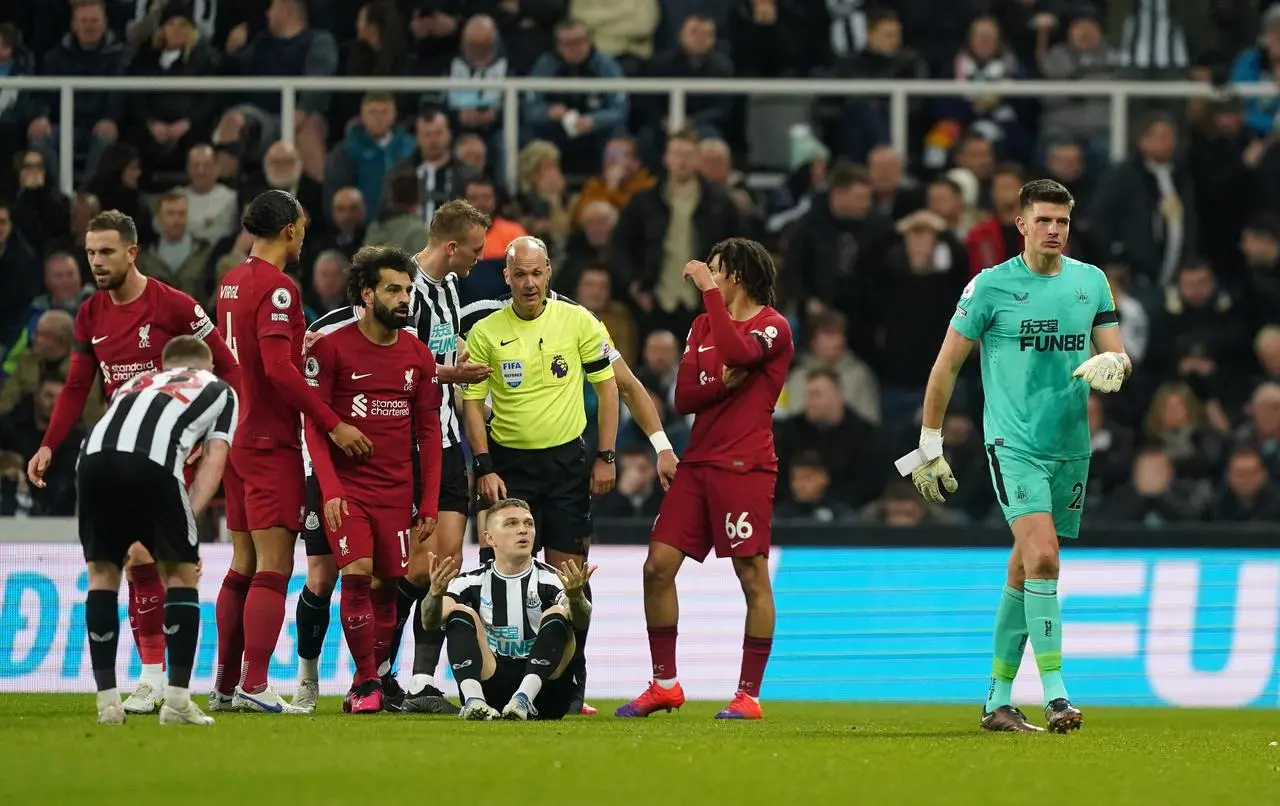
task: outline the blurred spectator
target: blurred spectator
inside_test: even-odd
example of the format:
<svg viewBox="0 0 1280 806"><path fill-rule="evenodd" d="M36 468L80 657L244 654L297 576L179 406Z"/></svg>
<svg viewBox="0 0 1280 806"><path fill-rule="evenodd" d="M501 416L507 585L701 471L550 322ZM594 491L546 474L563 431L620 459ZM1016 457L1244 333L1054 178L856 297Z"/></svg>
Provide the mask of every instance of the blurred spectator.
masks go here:
<svg viewBox="0 0 1280 806"><path fill-rule="evenodd" d="M858 515L864 522L892 527L913 527L925 525L950 525L957 522L955 514L941 505L926 504L909 480L895 478L886 485L883 495L862 507Z"/></svg>
<svg viewBox="0 0 1280 806"><path fill-rule="evenodd" d="M1038 61L1044 79L1060 81L1104 81L1120 75L1119 57L1106 41L1099 21L1091 15L1081 15L1074 18L1067 28L1066 39L1050 48ZM1040 122L1043 143L1045 137L1072 140L1084 144L1091 164L1106 164L1110 159L1111 112L1109 99L1103 97L1073 98L1065 96L1048 96L1041 101L1044 106Z"/></svg>
<svg viewBox="0 0 1280 806"><path fill-rule="evenodd" d="M603 157L603 169L601 173L587 180L575 202L572 214L574 222L580 224L583 212L587 205L595 201L606 201L620 211L626 207L637 193L655 186L657 181L639 159L636 142L630 137L614 137L607 142Z"/></svg>
<svg viewBox="0 0 1280 806"><path fill-rule="evenodd" d="M39 319L47 312L53 310L63 310L75 317L81 304L96 290L94 286L83 282L78 264L73 256L63 252L54 252L45 259L43 274L43 293L33 298L22 322L23 328L22 332L6 358L6 372L11 372L12 364L23 351L29 348Z"/></svg>
<svg viewBox="0 0 1280 806"><path fill-rule="evenodd" d="M567 181L561 169L561 152L551 142L535 140L521 149L518 159L518 180L516 202L522 212L521 223L525 230L541 239L550 247L553 262L558 262L564 254L572 225L571 218L572 203L567 190Z"/></svg>
<svg viewBox="0 0 1280 806"><path fill-rule="evenodd" d="M39 73L49 76L81 76L110 77L123 75L129 59L127 48L107 27L105 0L72 0L71 30L53 50L44 55ZM123 95L119 92L79 91L74 94L75 118L75 147L77 156L83 156L86 175L93 172L106 147L117 140L125 112ZM60 124L56 94L45 96L43 108L30 123L27 131L30 145L44 152L47 165L57 165L57 139L55 126Z"/></svg>
<svg viewBox="0 0 1280 806"><path fill-rule="evenodd" d="M1007 43L1020 64L1027 66L1034 65L1049 49L1050 43L1061 23L1057 12L1069 12L1073 10L1071 5L1054 0L1019 0L1011 3L996 3L992 11L1005 34Z"/></svg>
<svg viewBox="0 0 1280 806"><path fill-rule="evenodd" d="M226 63L231 70L252 76L332 76L337 73L339 56L337 42L329 31L310 26L306 0L271 0L266 12L267 26L249 41L247 26L238 26L228 37L224 48L229 58ZM280 97L278 93L248 94L224 114L215 136L215 143L240 143L250 161L255 161L264 147L280 138ZM322 91L303 91L298 93L295 117L295 140L305 173L316 180L324 176L326 116L329 110L330 93Z"/></svg>
<svg viewBox="0 0 1280 806"><path fill-rule="evenodd" d="M1280 5L1271 5L1262 18L1262 31L1257 45L1246 49L1231 64L1229 82L1248 84L1273 80L1273 69L1280 64ZM1245 103L1245 123L1250 132L1257 137L1268 137L1273 133L1280 104L1276 98L1250 98Z"/></svg>
<svg viewBox="0 0 1280 806"><path fill-rule="evenodd" d="M108 147L103 151L96 170L85 185L85 189L96 196L103 208L118 210L133 218L137 228L140 245L148 245L155 240L151 211L144 200L139 186L141 167L137 150L132 146L121 142Z"/></svg>
<svg viewBox="0 0 1280 806"><path fill-rule="evenodd" d="M29 90L19 91L10 89L0 94L0 154L14 154L24 147L28 138L28 127L32 119L38 112L42 102L38 95ZM21 30L9 23L0 23L0 77L16 77L35 74L36 70L36 55L25 46ZM0 159L0 187L9 185L8 167Z"/></svg>
<svg viewBox="0 0 1280 806"><path fill-rule="evenodd" d="M815 316L831 309L843 313L850 325L850 347L859 355L874 361L873 337L874 325L868 292L873 284L873 275L883 272L883 259L893 236L891 222L872 211L872 192L866 170L843 162L835 166L830 175L828 191L815 199L812 209L800 220L792 237L781 277L783 283L793 289L794 298L806 316Z"/></svg>
<svg viewBox="0 0 1280 806"><path fill-rule="evenodd" d="M488 14L496 21L509 63L511 75L527 75L537 58L553 46L553 27L564 19L567 3L563 0L483 0L474 6Z"/></svg>
<svg viewBox="0 0 1280 806"><path fill-rule="evenodd" d="M641 367L635 373L645 387L655 392L670 408L674 403L674 388L681 354L679 343L673 333L663 330L657 330L649 333L644 342Z"/></svg>
<svg viewBox="0 0 1280 806"><path fill-rule="evenodd" d="M582 208L580 221L581 227L573 231L567 245L564 265L558 276L553 274L553 288L564 293L570 293L577 286L579 274L587 268L603 267L608 271L613 233L619 219L617 208L607 202L596 200ZM613 293L617 296L622 289L614 288ZM613 275L610 274L612 286Z"/></svg>
<svg viewBox="0 0 1280 806"><path fill-rule="evenodd" d="M340 251L350 259L364 244L368 221L367 208L361 192L357 188L348 186L339 188L332 197L330 205L330 216L331 230L317 240L315 248L317 252L332 248Z"/></svg>
<svg viewBox="0 0 1280 806"><path fill-rule="evenodd" d="M481 260L498 260L504 258L508 245L515 239L528 234L519 223L503 217L497 212L497 194L492 180L486 177L471 177L466 181L463 197L484 214L491 216L492 222L486 236L485 246L481 256Z"/></svg>
<svg viewBox="0 0 1280 806"><path fill-rule="evenodd" d="M383 200L382 211L369 226L364 240L367 244L393 246L402 249L415 255L426 245L427 229L419 213L422 189L415 172L405 166L399 166L386 174L386 195Z"/></svg>
<svg viewBox="0 0 1280 806"><path fill-rule="evenodd" d="M989 475L987 450L983 443L981 431L963 400L953 398L954 402L949 408L943 423L943 432L947 435L943 453L956 475L984 481L960 487L957 491L946 496L948 509L963 513L972 521L979 522L991 512L995 499L994 489L985 480ZM913 442L915 427L914 422L909 430Z"/></svg>
<svg viewBox="0 0 1280 806"><path fill-rule="evenodd" d="M1219 522L1271 522L1280 520L1280 489L1271 483L1266 467L1257 451L1247 448L1235 451L1229 458L1225 477L1226 487L1218 496L1211 509L1210 519Z"/></svg>
<svg viewBox="0 0 1280 806"><path fill-rule="evenodd" d="M342 62L343 76L380 77L395 77L403 75L407 67L406 36L407 30L402 16L394 0L372 0L360 6L356 20L356 38L348 44ZM332 127L342 130L360 113L360 99L353 93L340 93L333 98ZM405 107L407 112L415 107Z"/></svg>
<svg viewBox="0 0 1280 806"><path fill-rule="evenodd" d="M970 131L979 133L994 144L1004 158L1024 160L1030 155L1030 145L1027 126L1020 111L1020 104L1000 97L994 90L991 94L939 103L940 115L956 119ZM1023 77L1023 70L1012 50L1006 46L998 23L994 17L982 16L971 21L966 45L955 55L954 78L965 83L998 83Z"/></svg>
<svg viewBox="0 0 1280 806"><path fill-rule="evenodd" d="M178 190L187 197L188 207L189 231L193 237L211 244L235 232L239 227L237 198L234 190L218 181L216 157L212 147L203 144L195 147L187 154L187 176L190 183Z"/></svg>
<svg viewBox="0 0 1280 806"><path fill-rule="evenodd" d="M453 144L453 159L471 172L492 176L493 172L488 159L488 149L484 139L473 133L461 134Z"/></svg>
<svg viewBox="0 0 1280 806"><path fill-rule="evenodd" d="M302 160L293 144L278 140L267 149L262 161L263 173L262 181L245 186L239 198L239 203L244 206L260 193L270 189L284 190L296 197L308 216L308 238L316 239L328 231L329 225L326 214L327 204L320 183L304 173Z"/></svg>
<svg viewBox="0 0 1280 806"><path fill-rule="evenodd" d="M694 286L683 279L684 266L690 259L704 259L714 244L742 232L737 209L727 195L710 187L697 174L698 147L696 133L684 130L668 137L664 162L668 173L657 187L638 193L623 212L614 235L612 268L616 282L627 284L630 295L648 319L644 326L663 328L685 334L702 306L700 294Z"/></svg>
<svg viewBox="0 0 1280 806"><path fill-rule="evenodd" d="M11 208L7 202L0 200L0 349L6 352L12 349L27 325L27 310L33 299L40 293L41 277L38 256L21 234L14 231Z"/></svg>
<svg viewBox="0 0 1280 806"><path fill-rule="evenodd" d="M618 458L618 468L617 483L614 489L597 500L593 506L594 516L601 518L632 518L636 517L651 518L656 517L663 498L663 491L657 477L656 466L650 449L643 445L635 445L623 451Z"/></svg>
<svg viewBox="0 0 1280 806"><path fill-rule="evenodd" d="M125 28L129 44L136 49L154 36L167 20L167 15L179 7L197 30L202 39L207 42L214 39L216 32L219 0L114 0L119 5L134 5L133 17L127 21Z"/></svg>
<svg viewBox="0 0 1280 806"><path fill-rule="evenodd" d="M1151 333L1150 317L1146 309L1130 294L1131 274L1127 263L1112 262L1103 267L1107 278L1118 315L1121 333L1126 352L1130 357L1134 365L1141 365L1146 355Z"/></svg>
<svg viewBox="0 0 1280 806"><path fill-rule="evenodd" d="M459 54L452 61L449 74L453 79L502 79L508 75L508 64L494 19L486 14L477 14L468 20L462 30ZM513 157L502 153L502 131L501 114L503 95L501 90L455 89L447 93L447 105L462 131L477 134L484 138L493 162L500 166L504 160Z"/></svg>
<svg viewBox="0 0 1280 806"><path fill-rule="evenodd" d="M1129 78L1170 79L1183 77L1188 69L1199 63L1196 50L1189 40L1207 36L1212 26L1208 18L1208 3L1170 2L1166 0L1108 0L1107 36L1119 49L1119 59Z"/></svg>
<svg viewBox="0 0 1280 806"><path fill-rule="evenodd" d="M624 92L555 93L531 92L526 94L522 120L526 128L525 140L544 139L555 143L566 156L564 168L571 173L585 173L594 169L606 144L626 122L629 100ZM594 46L583 23L567 21L556 25L554 50L539 57L531 71L531 76L547 78L621 78L622 70L614 59ZM624 0L625 4L635 11L636 0ZM636 16L632 14L620 18L630 23Z"/></svg>
<svg viewBox="0 0 1280 806"><path fill-rule="evenodd" d="M743 232L757 238L763 225L756 203L747 184L746 178L741 172L734 169L732 152L727 142L719 138L703 138L699 144L699 174L713 189L725 192L734 204L742 220Z"/></svg>
<svg viewBox="0 0 1280 806"><path fill-rule="evenodd" d="M325 197L331 197L340 187L351 186L359 189L365 200L369 216L376 217L381 211L384 180L391 168L411 156L415 149L414 139L396 125L397 111L395 97L388 93L372 92L365 95L361 102L358 122L349 129L345 138L330 152L325 165L323 189Z"/></svg>
<svg viewBox="0 0 1280 806"><path fill-rule="evenodd" d="M780 406L787 416L800 416L805 410L805 389L809 375L815 370L822 369L832 372L838 377L842 397L858 417L874 425L880 425L879 384L869 366L848 349L846 336L847 324L844 316L837 312L831 311L811 318L808 323L809 338L806 350L799 353L793 363L783 395L784 405Z"/></svg>
<svg viewBox="0 0 1280 806"><path fill-rule="evenodd" d="M1021 166L1013 163L1004 163L997 167L993 175L992 194L994 213L971 230L965 241L969 263L969 276L975 276L984 269L995 266L1021 253L1023 249L1023 237L1016 224L1016 218L1021 214L1020 191L1025 181L1025 174Z"/></svg>
<svg viewBox="0 0 1280 806"><path fill-rule="evenodd" d="M967 207L990 211L992 207L991 196L991 187L996 166L994 143L984 135L975 131L969 131L959 139L953 151L955 168L965 169L976 182L976 195L968 187L964 188ZM946 175L961 181L958 175L952 170Z"/></svg>
<svg viewBox="0 0 1280 806"><path fill-rule="evenodd" d="M85 248L85 238L88 222L102 210L101 204L96 195L83 190L76 194L72 201L69 219L69 231L63 236L52 240L44 249L46 254L56 251L67 252L75 257L79 266L82 279L89 281L92 276Z"/></svg>
<svg viewBox="0 0 1280 806"><path fill-rule="evenodd" d="M629 365L634 364L638 347L638 331L632 315L626 305L612 298L611 278L607 269L600 267L586 267L579 273L573 299L592 312L605 326L612 339L612 343Z"/></svg>
<svg viewBox="0 0 1280 806"><path fill-rule="evenodd" d="M1184 255L1197 253L1199 243L1199 232L1194 213L1196 209L1192 177L1173 162L1177 146L1176 122L1166 113L1153 113L1144 120L1138 131L1138 154L1112 168L1104 178L1094 200L1094 208L1089 215L1094 238L1104 260L1115 255L1125 255L1137 281L1163 286L1171 282Z"/></svg>
<svg viewBox="0 0 1280 806"><path fill-rule="evenodd" d="M821 4L782 2L778 0L732 0L729 16L727 36L738 76L747 77L807 77L814 69L828 66L830 28L827 24L827 11Z"/></svg>
<svg viewBox="0 0 1280 806"><path fill-rule="evenodd" d="M1253 391L1249 404L1249 421L1240 427L1235 434L1235 443L1238 448L1246 447L1257 451L1267 466L1269 477L1280 478L1280 384L1268 382L1259 386Z"/></svg>
<svg viewBox="0 0 1280 806"><path fill-rule="evenodd" d="M38 393L41 379L56 374L64 377L69 368L74 340L74 316L61 308L45 311L36 322L33 339L29 348L21 352L0 389L0 414L9 414L27 397ZM100 384L94 383L81 420L86 427L91 427L103 414L105 407Z"/></svg>
<svg viewBox="0 0 1280 806"><path fill-rule="evenodd" d="M463 0L429 0L410 4L412 9L409 22L409 30L412 35L411 56L408 71L418 75L442 75L448 72L449 66L458 49L459 35L462 20Z"/></svg>
<svg viewBox="0 0 1280 806"><path fill-rule="evenodd" d="M788 175L782 187L775 190L768 203L769 213L765 225L766 233L779 235L782 242L788 241L796 223L811 211L815 198L828 190L828 172L831 156L830 150L818 139L807 124L796 124L791 127L789 136Z"/></svg>
<svg viewBox="0 0 1280 806"><path fill-rule="evenodd" d="M418 148L405 162L415 169L422 188L421 214L424 222L429 223L439 205L459 196L463 188L458 174L459 168L451 152L452 134L447 116L440 109L429 107L418 112L415 124L415 138Z"/></svg>
<svg viewBox="0 0 1280 806"><path fill-rule="evenodd" d="M569 22L579 29L601 53L618 63L627 75L635 76L640 74L654 52L654 35L660 20L658 0L569 0ZM556 38L558 44L561 36L561 27L557 25ZM539 75L536 64L531 74Z"/></svg>
<svg viewBox="0 0 1280 806"><path fill-rule="evenodd" d="M1245 131L1240 98L1225 96L1216 99L1205 108L1204 115L1192 122L1188 166L1197 206L1192 216L1198 224L1202 252L1223 278L1235 285L1239 263L1238 247L1243 224L1257 203L1251 198L1255 179L1249 160L1260 158L1263 145L1250 145L1251 136Z"/></svg>
<svg viewBox="0 0 1280 806"><path fill-rule="evenodd" d="M308 304L320 317L336 309L349 306L345 291L345 274L350 257L337 250L327 250L317 257L311 272L312 279L310 291L304 296Z"/></svg>
<svg viewBox="0 0 1280 806"><path fill-rule="evenodd" d="M855 521L858 516L852 507L829 496L831 476L820 455L813 451L805 451L796 455L790 464L787 482L789 491L788 500L779 504L775 512L775 519L810 520L821 523L839 522L844 523Z"/></svg>
<svg viewBox="0 0 1280 806"><path fill-rule="evenodd" d="M1088 491L1089 495L1105 496L1129 478L1134 457L1134 441L1132 432L1107 417L1101 395L1090 394L1087 411L1091 438L1091 458Z"/></svg>
<svg viewBox="0 0 1280 806"><path fill-rule="evenodd" d="M1244 288L1250 299L1255 321L1259 323L1280 323L1280 217L1268 213L1246 220L1241 236L1240 247L1245 263Z"/></svg>
<svg viewBox="0 0 1280 806"><path fill-rule="evenodd" d="M1193 480L1209 479L1217 475L1221 466L1224 443L1223 436L1212 429L1209 425L1204 405L1187 384L1178 382L1162 384L1155 392L1146 416L1144 428L1147 444L1160 447L1174 465L1178 478Z"/></svg>
<svg viewBox="0 0 1280 806"><path fill-rule="evenodd" d="M206 300L205 289L211 284L205 272L205 263L212 244L194 237L188 229L189 209L186 195L178 191L172 191L160 197L156 216L160 230L158 240L142 250L137 259L137 266L142 273L160 280L200 300Z"/></svg>
<svg viewBox="0 0 1280 806"><path fill-rule="evenodd" d="M914 178L904 174L901 158L891 146L883 145L872 149L867 157L867 170L872 192L872 210L894 222L925 206L924 196Z"/></svg>
<svg viewBox="0 0 1280 806"><path fill-rule="evenodd" d="M215 92L138 92L129 95L135 131L131 132L130 142L139 145L148 177L154 171L177 172L183 170L188 150L209 136L215 120L218 96ZM140 46L129 67L130 74L142 77L181 77L214 76L218 69L218 56L204 40L194 24L194 3L190 0L167 0L158 18L158 28Z"/></svg>
<svg viewBox="0 0 1280 806"><path fill-rule="evenodd" d="M1131 480L1112 493L1097 510L1097 520L1104 522L1139 524L1154 528L1165 525L1201 520L1207 504L1204 486L1197 483L1176 479L1172 462L1159 448L1147 447L1140 451L1134 461Z"/></svg>
<svg viewBox="0 0 1280 806"><path fill-rule="evenodd" d="M65 237L69 233L70 217L70 202L54 183L50 182L44 154L37 149L19 150L15 155L18 184L11 210L15 228L37 249L46 250L53 239Z"/></svg>
<svg viewBox="0 0 1280 806"><path fill-rule="evenodd" d="M212 248L207 266L207 273L212 275L212 281L215 285L210 287L209 291L211 295L214 288L226 273L246 259L251 249L254 237L245 230L240 228L234 235L228 236L220 241Z"/></svg>
<svg viewBox="0 0 1280 806"><path fill-rule="evenodd" d="M774 428L776 452L779 458L779 500L788 500L790 492L787 488L790 464L803 451L815 451L830 470L832 481L831 493L834 498L857 508L876 498L883 488L891 466L885 454L879 429L856 414L849 408L840 390L840 377L830 370L818 369L807 375L804 391L804 412L802 416L777 421Z"/></svg>
<svg viewBox="0 0 1280 806"><path fill-rule="evenodd" d="M692 78L713 79L731 78L734 73L733 63L725 53L716 50L716 24L710 17L695 13L686 17L681 25L677 47L659 54L648 64L647 75L653 78L688 79ZM689 95L686 101L686 124L694 126L703 137L715 137L723 135L735 101L732 96L706 95ZM644 95L634 103L636 110L649 123L639 131L648 164L657 164L667 127L668 98L664 95Z"/></svg>
<svg viewBox="0 0 1280 806"><path fill-rule="evenodd" d="M967 206L963 189L957 181L949 176L934 178L926 190L925 209L939 216L944 223L946 232L962 244L980 217L979 213Z"/></svg>
<svg viewBox="0 0 1280 806"><path fill-rule="evenodd" d="M877 342L892 352L893 360L883 361L880 380L883 387L882 416L887 426L897 426L914 414L923 399L925 386L952 313L968 279L968 271L963 248L943 234L944 222L925 209L903 218L897 228L903 239L891 249L886 260L886 273L882 282L875 283L876 319L881 329ZM901 316L895 312L911 310L910 316Z"/></svg>
<svg viewBox="0 0 1280 806"><path fill-rule="evenodd" d="M1254 349L1258 364L1261 369L1261 375L1255 382L1255 387L1263 383L1271 382L1275 383L1280 382L1280 325L1268 324L1259 329L1254 340Z"/></svg>
<svg viewBox="0 0 1280 806"><path fill-rule="evenodd" d="M69 517L75 515L76 488L76 458L85 435L84 430L77 424L53 453L43 487L28 486L24 473L19 472L17 480L8 475L0 483L0 515L52 516ZM19 454L23 469L39 448L50 421L53 410L64 386L63 376L51 375L41 380L36 394L24 398L14 410L0 418L0 451Z"/></svg>
<svg viewBox="0 0 1280 806"><path fill-rule="evenodd" d="M1095 257L1089 248L1095 244L1087 214L1093 207L1093 199L1097 186L1097 174L1092 172L1084 150L1077 141L1051 139L1045 152L1044 178L1054 179L1066 187L1075 201L1070 228L1071 236L1067 249L1069 254L1091 262L1096 258L1100 263L1105 261ZM1107 255L1113 259L1115 255Z"/></svg>

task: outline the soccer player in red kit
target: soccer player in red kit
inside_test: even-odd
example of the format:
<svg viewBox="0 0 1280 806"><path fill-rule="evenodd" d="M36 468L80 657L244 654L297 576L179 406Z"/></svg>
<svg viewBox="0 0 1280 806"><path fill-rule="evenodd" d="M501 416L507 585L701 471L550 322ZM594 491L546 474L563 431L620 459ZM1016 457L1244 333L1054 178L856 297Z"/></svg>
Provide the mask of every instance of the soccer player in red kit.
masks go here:
<svg viewBox="0 0 1280 806"><path fill-rule="evenodd" d="M373 450L367 438L324 406L301 373L304 318L297 288L281 267L298 258L305 235L305 214L295 198L287 192L269 189L248 205L241 224L255 238L248 259L225 275L217 292L217 324L241 365L240 414L236 443L230 454L232 471L225 474L228 528L233 534L233 560L218 597L216 611L219 637L218 671L209 704L211 710L241 709L269 713L293 713L268 684L268 666L283 624L286 588L293 568L294 544L302 523L305 502L301 445L301 413L313 419L346 454L365 457ZM243 661L239 685L228 691L242 651Z"/></svg>
<svg viewBox="0 0 1280 806"><path fill-rule="evenodd" d="M99 292L87 299L77 313L74 331L75 344L66 385L57 402L40 448L28 464L28 475L36 486L44 486L43 480L53 453L80 419L96 373L101 372L103 389L108 400L123 385L142 373L159 370L164 347L175 336L192 335L205 341L212 351L216 374L237 389L240 375L237 362L201 306L188 295L156 279L145 276L135 267L138 249L136 223L126 214L110 209L94 217L88 224L85 239L88 260ZM125 567L129 585L129 618L142 664L141 680L123 706L128 713L143 714L160 710L166 685L164 623L165 588L154 559L140 542L131 545Z"/></svg>
<svg viewBox="0 0 1280 806"><path fill-rule="evenodd" d="M788 321L775 308L775 269L771 256L759 242L733 237L714 246L707 264L691 260L684 273L701 290L706 311L694 321L678 372L674 406L682 414L695 414L688 446L655 520L644 569L643 588L654 680L640 697L616 710L617 717L645 717L656 711L682 707L685 699L676 676L675 651L679 608L674 578L686 556L701 563L714 546L717 557L730 557L746 599L747 613L739 688L732 702L715 716L725 719L759 719L763 714L757 697L771 648L775 617L768 563L777 462L772 437L773 410L786 380L794 350Z"/></svg>
<svg viewBox="0 0 1280 806"><path fill-rule="evenodd" d="M409 565L410 539L423 543L434 529L438 514L442 459L440 415L441 391L432 351L418 339L399 332L409 324L410 304L416 266L410 254L390 247L363 247L353 258L346 289L350 300L367 311L355 326L340 328L314 344L305 361L305 374L325 403L335 408L346 421L359 422L379 447L375 455L361 462L324 445L323 426L307 418L305 425L309 452L321 492L325 529L342 581L340 611L347 642L356 664L353 686L344 701L344 712L375 713L383 709L379 667L387 658L396 625L397 584ZM415 524L412 456L416 445L420 453L419 510Z"/></svg>

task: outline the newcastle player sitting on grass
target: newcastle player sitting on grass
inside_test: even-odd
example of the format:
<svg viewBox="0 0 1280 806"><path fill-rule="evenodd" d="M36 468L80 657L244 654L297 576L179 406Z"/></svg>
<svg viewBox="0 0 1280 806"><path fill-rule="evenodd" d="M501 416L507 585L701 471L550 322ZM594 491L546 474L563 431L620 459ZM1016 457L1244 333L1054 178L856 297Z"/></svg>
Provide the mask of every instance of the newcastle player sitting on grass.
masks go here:
<svg viewBox="0 0 1280 806"><path fill-rule="evenodd" d="M429 631L444 627L449 661L459 685L462 720L491 720L500 716L493 704L504 703L501 718L559 720L569 712L575 698L573 676L565 674L575 653L574 631L587 629L592 609L584 590L596 567L567 561L558 570L533 558L536 523L527 503L518 499L503 499L488 509L481 544L493 548L495 558L480 568L457 577L452 557L428 555L430 589L421 606L422 626Z"/></svg>

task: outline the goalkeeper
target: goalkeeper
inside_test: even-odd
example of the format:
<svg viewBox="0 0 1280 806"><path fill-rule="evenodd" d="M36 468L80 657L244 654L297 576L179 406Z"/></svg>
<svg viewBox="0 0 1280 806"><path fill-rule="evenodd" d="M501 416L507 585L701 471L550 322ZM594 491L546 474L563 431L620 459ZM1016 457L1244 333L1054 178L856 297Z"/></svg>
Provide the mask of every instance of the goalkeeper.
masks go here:
<svg viewBox="0 0 1280 806"><path fill-rule="evenodd" d="M1123 348L1113 297L1102 270L1065 256L1074 199L1066 188L1053 180L1035 180L1021 187L1017 226L1025 241L1024 253L978 274L964 289L927 384L919 448L898 461L898 472L910 475L926 501L939 502L958 485L943 455L942 424L958 373L976 341L980 342L982 382L985 393L984 435L994 489L1014 538L1003 594L997 611L992 676L980 727L989 731L1040 732L1011 701L1011 688L1029 637L1044 689L1044 712L1049 732L1063 733L1080 728L1084 717L1071 703L1062 677L1062 625L1057 590L1060 540L1077 538L1087 483L1090 451L1087 403L1090 391L1116 392L1132 370Z"/></svg>

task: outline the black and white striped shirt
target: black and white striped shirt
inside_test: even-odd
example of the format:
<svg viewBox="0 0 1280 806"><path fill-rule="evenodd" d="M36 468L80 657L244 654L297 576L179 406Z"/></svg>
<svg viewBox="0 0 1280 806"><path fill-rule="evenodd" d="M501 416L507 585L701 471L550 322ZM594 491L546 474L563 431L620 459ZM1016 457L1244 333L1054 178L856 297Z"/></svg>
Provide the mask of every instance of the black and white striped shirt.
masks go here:
<svg viewBox="0 0 1280 806"><path fill-rule="evenodd" d="M460 298L457 275L451 272L438 281L419 269L414 285L413 310L419 336L432 352L438 366L457 366L459 341L465 339L473 326L493 310L492 301L482 300L463 306ZM442 445L445 449L462 443L461 416L451 387L442 387L441 425Z"/></svg>
<svg viewBox="0 0 1280 806"><path fill-rule="evenodd" d="M1168 0L1137 0L1130 16L1124 21L1120 46L1120 62L1124 67L1142 70L1184 70L1192 65L1185 32L1174 15L1174 9Z"/></svg>
<svg viewBox="0 0 1280 806"><path fill-rule="evenodd" d="M520 575L507 577L497 572L492 561L480 568L455 577L448 586L446 594L455 601L471 608L479 615L490 649L498 656L508 658L526 658L530 653L542 615L549 607L568 604L568 600L556 571L548 564L532 558L529 568Z"/></svg>
<svg viewBox="0 0 1280 806"><path fill-rule="evenodd" d="M231 386L209 371L179 368L140 374L117 391L107 412L94 427L84 445L83 455L111 452L130 453L143 456L168 469L181 481L185 462L197 443L215 440L231 443L237 421L238 409L236 394Z"/></svg>

